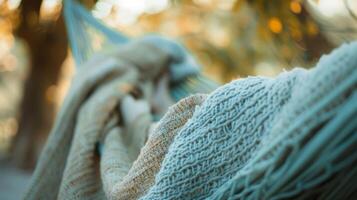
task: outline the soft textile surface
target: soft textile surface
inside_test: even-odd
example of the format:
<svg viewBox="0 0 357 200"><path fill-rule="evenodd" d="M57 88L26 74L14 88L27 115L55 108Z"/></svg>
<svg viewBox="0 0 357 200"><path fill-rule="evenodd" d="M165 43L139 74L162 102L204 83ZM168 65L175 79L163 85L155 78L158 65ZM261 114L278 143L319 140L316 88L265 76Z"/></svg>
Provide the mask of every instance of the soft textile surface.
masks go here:
<svg viewBox="0 0 357 200"><path fill-rule="evenodd" d="M121 182L117 182L118 184L112 186L113 191L109 196L115 199L137 199L147 192L147 191L154 183L154 178L160 167L166 153L177 132L181 130L186 123L192 116L196 108L203 102L207 95L198 95L200 94L188 97L180 101L169 109L165 116L160 121L156 128L152 132L145 146L142 148L139 156L132 166L128 173ZM116 159L121 160L117 155L113 155Z"/></svg>
<svg viewBox="0 0 357 200"><path fill-rule="evenodd" d="M148 99L152 95L154 80L165 71L166 66L173 64L177 66L181 60L162 50L161 45L171 42L166 40L158 44L144 38L121 47L119 50L95 57L78 71L71 88L63 105L34 173L31 186L26 195L25 199L84 199L102 199L112 191L113 184L121 181L124 175L126 175L132 163L138 155L147 138L147 134L151 121L149 112L144 113L130 123L125 124L118 109L120 100L128 94L134 86L140 88L144 99ZM101 160L96 152L96 143L103 140L106 146ZM184 58L185 53L178 51L182 62L186 62ZM190 67L185 63L186 68Z"/></svg>
<svg viewBox="0 0 357 200"><path fill-rule="evenodd" d="M330 55L323 57L315 68L307 71L299 69L283 73L274 79L255 77L234 81L213 92L195 113L182 130L178 132L167 153L153 185L143 199L249 199L316 198L345 199L352 198L356 191L357 131L357 104L356 98L357 76L357 42L340 47Z"/></svg>
<svg viewBox="0 0 357 200"><path fill-rule="evenodd" d="M267 137L262 140L261 144L254 157L248 161L244 168L234 175L234 177L219 188L210 199L284 199L293 197L297 199L356 199L357 183L357 73L357 41L334 51L331 55L322 57L317 66L308 72L301 75L296 82L295 86L292 90L290 99L283 108L280 114L276 116L276 119Z"/></svg>
<svg viewBox="0 0 357 200"><path fill-rule="evenodd" d="M194 199L192 198L202 199L212 194L216 188L224 183L234 176L245 164L252 156L258 147L264 136L267 135L273 125L275 117L290 98L292 88L296 80L304 71L299 69L294 71L282 74L275 79L256 77L249 78L233 82L220 88L210 95L191 119L175 138L163 162L162 167L157 175L155 184L143 199Z"/></svg>
<svg viewBox="0 0 357 200"><path fill-rule="evenodd" d="M163 51L155 52L156 58L145 60L145 56L132 56L128 51L116 52L117 58L96 60L92 64L100 63L102 70L92 68L77 78L47 144L34 176L33 183L26 199L125 199L282 199L290 198L303 199L351 199L355 197L357 174L357 102L357 41L341 47L321 59L315 68L310 70L296 69L289 72L284 72L275 78L253 77L234 81L218 89L209 95L195 95L181 101L170 109L147 137L150 120L148 113L138 116L135 122L117 125L121 120L117 109L118 103L126 93L127 84L134 84L143 80L140 74L146 70L148 66L162 66L170 56ZM99 140L105 143L101 158L95 155L95 143ZM140 46L139 50L152 52L151 46ZM154 77L160 69L145 73L149 77ZM138 48L133 45L129 49Z"/></svg>

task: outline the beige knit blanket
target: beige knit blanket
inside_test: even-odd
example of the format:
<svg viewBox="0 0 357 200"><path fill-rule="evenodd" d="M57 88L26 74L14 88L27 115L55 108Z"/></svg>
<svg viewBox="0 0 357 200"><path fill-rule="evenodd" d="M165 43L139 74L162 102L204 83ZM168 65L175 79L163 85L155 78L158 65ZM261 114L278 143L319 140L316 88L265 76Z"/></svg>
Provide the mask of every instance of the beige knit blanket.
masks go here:
<svg viewBox="0 0 357 200"><path fill-rule="evenodd" d="M187 121L191 117L196 106L201 104L205 100L205 95L198 95L187 98L174 105L153 130L148 139L148 132L151 122L150 113L144 112L133 121L124 123L120 112L118 108L123 97L127 96L131 88L136 87L143 91L143 99L148 99L153 89L153 80L158 77L168 63L170 58L166 53L149 44L139 42L123 47L116 51L95 57L82 68L75 77L70 90L66 98L45 146L33 176L31 185L24 199L136 199L145 194L154 182L154 178L160 167L161 162L176 132L182 128ZM100 157L96 151L96 145L98 141L104 141L104 150Z"/></svg>

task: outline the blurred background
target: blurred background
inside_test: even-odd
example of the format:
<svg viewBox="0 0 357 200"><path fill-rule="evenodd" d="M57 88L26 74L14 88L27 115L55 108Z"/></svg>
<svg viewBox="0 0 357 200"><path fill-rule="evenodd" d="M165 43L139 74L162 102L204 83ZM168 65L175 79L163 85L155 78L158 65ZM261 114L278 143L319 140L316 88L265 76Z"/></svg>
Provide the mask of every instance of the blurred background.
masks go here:
<svg viewBox="0 0 357 200"><path fill-rule="evenodd" d="M251 75L273 76L284 70L299 66L308 68L313 66L321 55L330 51L344 42L357 39L357 0L277 0L271 1L263 0L84 0L80 2L88 8L95 17L103 21L106 25L131 37L136 37L149 33L157 33L181 41L190 50L201 65L204 74L221 84ZM74 72L74 64L68 44L65 25L62 15L62 0L0 0L0 177L0 193L4 199L17 199L19 193L15 194L10 191L20 191L25 187L53 122L56 113L65 95Z"/></svg>

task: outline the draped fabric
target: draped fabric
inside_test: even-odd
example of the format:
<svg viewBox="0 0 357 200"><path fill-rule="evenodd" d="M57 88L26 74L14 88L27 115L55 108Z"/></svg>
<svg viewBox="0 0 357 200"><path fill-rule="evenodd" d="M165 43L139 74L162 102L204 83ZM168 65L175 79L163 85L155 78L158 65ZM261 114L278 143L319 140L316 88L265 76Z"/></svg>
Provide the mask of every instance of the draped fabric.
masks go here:
<svg viewBox="0 0 357 200"><path fill-rule="evenodd" d="M316 67L308 70L298 68L282 73L275 78L253 77L237 80L220 87L209 95L197 94L182 100L171 107L154 128L150 128L151 121L149 112L144 112L130 123L123 122L122 115L118 106L124 97L130 93L129 86L141 86L145 99L152 90L153 80L174 60L172 54L164 48L157 48L160 43L152 43L144 40L129 45L118 51L92 59L74 79L72 87L58 117L35 171L32 183L25 199L209 199L355 199L357 189L357 120L357 42L346 44L320 59ZM96 145L99 141L104 144L101 155L96 154Z"/></svg>
<svg viewBox="0 0 357 200"><path fill-rule="evenodd" d="M357 77L357 41L343 46L326 56L322 57L316 67L310 70L295 69L289 72L285 72L273 79L257 77L252 77L230 83L210 94L186 125L176 136L169 149L155 180L155 184L142 199L284 199L288 198L307 199L356 199L357 129L357 103L356 99Z"/></svg>
<svg viewBox="0 0 357 200"><path fill-rule="evenodd" d="M161 50L161 45L176 45L166 40L158 44L144 38L130 43L116 50L97 55L80 68L73 80L72 85L63 104L40 158L34 173L31 186L26 195L26 199L76 199L80 198L87 199L101 199L112 190L112 183L119 182L127 172L138 155L148 136L148 130L152 120L149 111L140 115L130 123L124 123L120 112L119 105L122 99L132 93L133 87L141 91L142 99L149 101L153 91L156 79L167 71L167 67L173 64L179 66L180 62L185 63L185 52L176 51L182 56L178 58L173 55ZM101 158L97 152L98 142L104 143L104 150ZM188 69L196 67L185 64Z"/></svg>

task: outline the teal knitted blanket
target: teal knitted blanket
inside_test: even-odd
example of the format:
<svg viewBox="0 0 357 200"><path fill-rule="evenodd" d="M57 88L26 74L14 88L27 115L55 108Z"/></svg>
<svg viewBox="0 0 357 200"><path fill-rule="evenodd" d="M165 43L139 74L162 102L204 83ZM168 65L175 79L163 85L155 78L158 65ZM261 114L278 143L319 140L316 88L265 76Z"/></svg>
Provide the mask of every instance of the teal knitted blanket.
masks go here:
<svg viewBox="0 0 357 200"><path fill-rule="evenodd" d="M232 82L214 91L203 104L197 108L193 116L175 137L156 177L154 185L142 199L282 199L291 198L304 199L308 198L335 199L347 199L356 197L357 185L357 118L357 41L343 46L321 58L316 67L310 70L298 69L282 73L277 78L252 77Z"/></svg>

